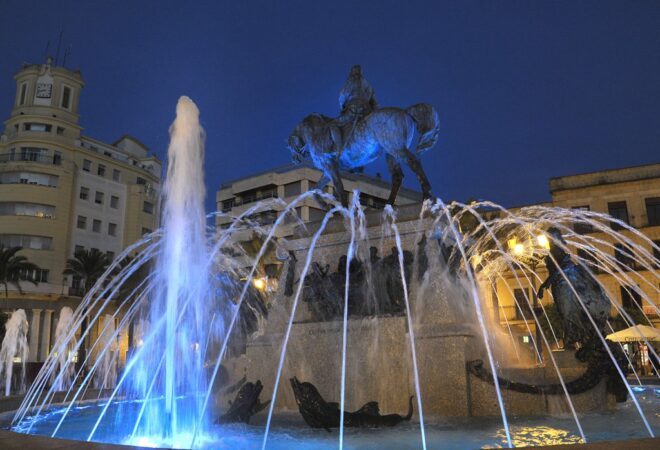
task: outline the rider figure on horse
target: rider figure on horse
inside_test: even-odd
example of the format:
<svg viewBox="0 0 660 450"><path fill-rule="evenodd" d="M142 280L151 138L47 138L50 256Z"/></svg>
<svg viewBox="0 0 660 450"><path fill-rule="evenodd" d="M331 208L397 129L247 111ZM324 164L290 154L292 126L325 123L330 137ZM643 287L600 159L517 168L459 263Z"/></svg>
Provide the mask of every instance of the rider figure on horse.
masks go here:
<svg viewBox="0 0 660 450"><path fill-rule="evenodd" d="M340 116L338 119L343 124L356 122L370 113L377 107L374 90L370 83L363 77L360 65L354 65L351 69L349 75L340 92L339 98Z"/></svg>
<svg viewBox="0 0 660 450"><path fill-rule="evenodd" d="M360 65L354 65L351 69L349 75L340 91L339 98L340 114L336 121L337 125L341 131L342 143L348 142L355 129L358 122L376 109L377 105L375 97L375 91L369 82L363 77ZM363 172L363 167L351 170L357 172Z"/></svg>

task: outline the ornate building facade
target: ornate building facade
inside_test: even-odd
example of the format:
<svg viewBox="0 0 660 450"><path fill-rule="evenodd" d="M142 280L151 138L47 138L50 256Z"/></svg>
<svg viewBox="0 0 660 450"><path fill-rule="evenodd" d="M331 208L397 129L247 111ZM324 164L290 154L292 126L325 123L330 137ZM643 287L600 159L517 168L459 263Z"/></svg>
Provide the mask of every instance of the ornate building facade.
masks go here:
<svg viewBox="0 0 660 450"><path fill-rule="evenodd" d="M43 361L50 350L59 310L64 306L76 307L81 292L78 280L63 276L67 260L78 250L95 248L113 259L126 247L159 225L159 194L161 182L161 163L139 140L125 135L110 145L82 134L79 111L80 97L84 83L80 72L54 66L49 58L44 65L23 65L16 75L16 96L0 140L0 245L7 247L21 246L20 254L39 266L39 270L22 275L22 294L10 286L9 294L2 302L1 310L6 314L19 307L26 310L30 324L30 361Z"/></svg>

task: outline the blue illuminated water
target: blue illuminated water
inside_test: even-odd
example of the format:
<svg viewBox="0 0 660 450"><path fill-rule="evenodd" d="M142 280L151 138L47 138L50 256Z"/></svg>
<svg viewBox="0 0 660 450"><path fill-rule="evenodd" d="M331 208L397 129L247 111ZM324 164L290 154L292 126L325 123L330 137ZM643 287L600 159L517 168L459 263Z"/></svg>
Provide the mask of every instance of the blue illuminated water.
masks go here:
<svg viewBox="0 0 660 450"><path fill-rule="evenodd" d="M426 418L426 437L429 448L455 449L476 448L499 448L507 446L506 436L499 418L432 421ZM571 415L561 417L511 418L510 423L511 438L514 446L580 443L580 434ZM268 449L337 449L338 431L330 432L308 428L297 413L274 415L268 443ZM609 413L581 415L581 422L589 441L618 440L648 437L633 403L629 400ZM344 449L386 450L419 447L419 423L409 422L393 428L379 429L345 429ZM211 426L198 441L199 449L261 449L264 429L265 414L254 417L254 424L249 425ZM145 436L130 441L130 427L126 427L125 423L134 423L142 402L113 402L104 418L95 437L96 441L112 443L129 443L146 446L158 446L158 439ZM68 439L85 440L89 431L105 404L101 402L84 404L71 410L57 437ZM655 431L660 431L660 388L635 387L635 394ZM49 435L64 412L63 408L55 408L38 417L27 420L13 430L23 432L32 424L31 434ZM152 400L154 407L164 407L164 399ZM177 402L180 407L188 402L195 403L189 399L178 398Z"/></svg>

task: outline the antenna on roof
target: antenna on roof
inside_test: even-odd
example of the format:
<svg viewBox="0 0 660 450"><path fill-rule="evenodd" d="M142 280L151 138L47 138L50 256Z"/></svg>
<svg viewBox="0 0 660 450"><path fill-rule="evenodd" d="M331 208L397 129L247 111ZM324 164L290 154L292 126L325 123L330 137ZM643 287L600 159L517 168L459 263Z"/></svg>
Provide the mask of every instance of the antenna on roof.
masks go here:
<svg viewBox="0 0 660 450"><path fill-rule="evenodd" d="M57 65L59 60L59 56L61 44L63 33L63 28L61 27L59 35L56 53L55 62L56 67Z"/></svg>
<svg viewBox="0 0 660 450"><path fill-rule="evenodd" d="M48 53L50 45L50 40L48 40L46 45L44 53L44 57L43 60L45 61L48 57Z"/></svg>
<svg viewBox="0 0 660 450"><path fill-rule="evenodd" d="M64 67L66 66L66 62L67 56L69 56L71 53L72 44L69 44L65 50L64 53L62 66Z"/></svg>

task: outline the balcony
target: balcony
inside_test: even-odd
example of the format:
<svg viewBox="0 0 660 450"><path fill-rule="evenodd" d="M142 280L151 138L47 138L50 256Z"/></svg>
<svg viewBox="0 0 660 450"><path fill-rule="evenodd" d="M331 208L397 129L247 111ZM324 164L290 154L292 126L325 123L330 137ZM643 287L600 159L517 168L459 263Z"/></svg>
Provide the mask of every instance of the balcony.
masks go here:
<svg viewBox="0 0 660 450"><path fill-rule="evenodd" d="M61 156L47 155L42 155L31 153L4 153L0 155L0 163L23 162L31 162L49 165L53 165L58 166L62 165L62 160Z"/></svg>
<svg viewBox="0 0 660 450"><path fill-rule="evenodd" d="M252 203L273 198L278 198L277 192L267 192L260 194L252 194L241 197L236 198L231 206L223 204L223 212L229 211L235 207Z"/></svg>

